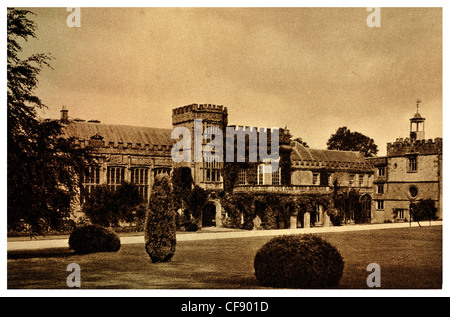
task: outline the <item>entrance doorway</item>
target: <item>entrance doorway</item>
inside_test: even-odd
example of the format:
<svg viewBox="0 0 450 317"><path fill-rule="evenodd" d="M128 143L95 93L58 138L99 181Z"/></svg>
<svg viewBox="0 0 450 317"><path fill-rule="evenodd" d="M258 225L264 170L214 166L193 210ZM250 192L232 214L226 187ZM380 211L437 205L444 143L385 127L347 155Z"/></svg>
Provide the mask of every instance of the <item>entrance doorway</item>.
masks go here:
<svg viewBox="0 0 450 317"><path fill-rule="evenodd" d="M361 207L365 221L370 222L371 222L371 210L372 200L370 195L366 194L361 198Z"/></svg>
<svg viewBox="0 0 450 317"><path fill-rule="evenodd" d="M207 204L206 204L203 210L202 217L202 227L207 227L216 226L216 207L213 203L209 203Z"/></svg>

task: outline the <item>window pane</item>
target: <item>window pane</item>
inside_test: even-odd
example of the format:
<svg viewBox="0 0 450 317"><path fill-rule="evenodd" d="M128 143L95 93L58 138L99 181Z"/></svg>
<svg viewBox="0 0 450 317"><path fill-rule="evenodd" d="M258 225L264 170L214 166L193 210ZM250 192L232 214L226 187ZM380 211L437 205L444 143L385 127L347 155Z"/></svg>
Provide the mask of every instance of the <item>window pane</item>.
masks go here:
<svg viewBox="0 0 450 317"><path fill-rule="evenodd" d="M96 176L95 183L98 184L100 183L100 167L96 167L95 170L96 168L95 174L96 172Z"/></svg>

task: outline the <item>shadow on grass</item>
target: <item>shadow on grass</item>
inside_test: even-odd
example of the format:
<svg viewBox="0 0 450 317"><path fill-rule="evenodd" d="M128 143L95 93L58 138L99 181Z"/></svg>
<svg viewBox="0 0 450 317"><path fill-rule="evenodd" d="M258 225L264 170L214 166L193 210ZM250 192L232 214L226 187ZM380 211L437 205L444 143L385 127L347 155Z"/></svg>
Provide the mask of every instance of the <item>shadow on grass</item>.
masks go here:
<svg viewBox="0 0 450 317"><path fill-rule="evenodd" d="M66 279L68 274L66 270L67 264L74 262L81 266L83 279L82 287L88 289L262 289L254 275L254 258L257 251L272 237L249 237L245 238L190 241L179 241L175 255L171 262L152 264L142 244L126 244L117 252L107 252L84 255L79 255L67 247L55 249L18 251L8 251L8 289L44 289L67 288ZM442 289L442 226L429 227L324 233L319 235L338 248L345 261L344 273L337 289L368 289L367 280L369 273L366 269L369 263L378 263L381 268L381 284L383 289Z"/></svg>
<svg viewBox="0 0 450 317"><path fill-rule="evenodd" d="M51 249L28 250L24 250L8 251L7 254L7 259L13 260L20 259L43 258L64 258L77 255L78 254L68 248L53 248Z"/></svg>

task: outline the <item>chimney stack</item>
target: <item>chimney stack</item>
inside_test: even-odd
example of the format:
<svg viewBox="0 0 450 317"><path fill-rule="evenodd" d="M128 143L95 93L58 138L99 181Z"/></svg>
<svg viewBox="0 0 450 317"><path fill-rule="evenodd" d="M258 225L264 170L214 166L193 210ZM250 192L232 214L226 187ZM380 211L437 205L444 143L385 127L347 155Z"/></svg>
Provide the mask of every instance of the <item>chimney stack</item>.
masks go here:
<svg viewBox="0 0 450 317"><path fill-rule="evenodd" d="M67 123L69 121L68 116L68 110L66 110L65 106L62 106L61 115L61 122L63 123Z"/></svg>

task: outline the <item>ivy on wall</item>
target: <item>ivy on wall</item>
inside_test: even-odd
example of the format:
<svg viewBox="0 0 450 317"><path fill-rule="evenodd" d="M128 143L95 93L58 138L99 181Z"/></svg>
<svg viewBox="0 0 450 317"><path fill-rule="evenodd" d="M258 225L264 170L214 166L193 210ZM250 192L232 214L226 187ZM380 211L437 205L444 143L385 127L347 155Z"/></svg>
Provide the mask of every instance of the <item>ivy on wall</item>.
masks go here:
<svg viewBox="0 0 450 317"><path fill-rule="evenodd" d="M322 205L325 211L333 207L333 203L332 194L316 194L316 193L296 195L281 193L272 193L228 193L221 197L221 203L228 216L224 225L228 227L246 229L253 229L255 216L258 216L261 221L261 227L265 229L271 229L284 228L289 226L290 217L295 214L302 221L304 213L308 212L314 215L316 211L316 205Z"/></svg>

